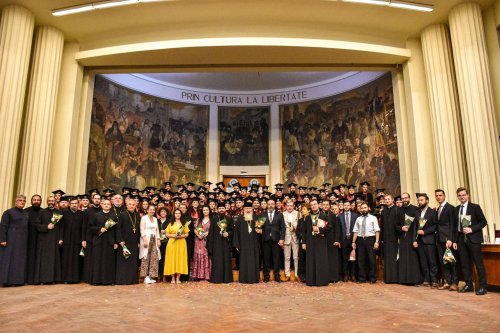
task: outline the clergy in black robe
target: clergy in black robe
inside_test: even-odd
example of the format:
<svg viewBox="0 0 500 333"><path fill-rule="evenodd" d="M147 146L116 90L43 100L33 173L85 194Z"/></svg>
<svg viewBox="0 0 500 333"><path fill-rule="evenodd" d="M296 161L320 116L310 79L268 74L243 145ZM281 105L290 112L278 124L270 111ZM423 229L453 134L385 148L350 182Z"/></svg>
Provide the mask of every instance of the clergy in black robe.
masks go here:
<svg viewBox="0 0 500 333"><path fill-rule="evenodd" d="M233 240L233 245L239 252L240 261L239 272L239 283L260 283L259 258L260 243L262 230L254 227L258 218L257 214L253 213L253 209L250 202L245 202L244 207L244 214L238 217L236 222Z"/></svg>
<svg viewBox="0 0 500 333"><path fill-rule="evenodd" d="M28 214L23 209L26 202L25 196L20 195L16 197L15 207L7 210L3 213L0 222L0 285L8 286L9 285L23 285L26 281L26 263L27 251L28 229Z"/></svg>
<svg viewBox="0 0 500 333"><path fill-rule="evenodd" d="M62 281L65 283L77 283L81 281L82 273L83 259L80 255L83 239L82 229L83 225L87 223L86 218L86 214L79 209L78 199L74 196L70 201L70 206L62 211L63 215L62 223L64 227L63 234L63 242L61 256L62 260L61 261Z"/></svg>
<svg viewBox="0 0 500 333"><path fill-rule="evenodd" d="M233 221L225 215L225 204L218 204L218 213L211 216L210 227L206 245L212 264L211 271L211 277L209 281L212 283L229 283L233 282L232 261L232 246L231 241L233 237L234 230ZM224 234L218 224L222 220L227 220L227 225L226 234Z"/></svg>
<svg viewBox="0 0 500 333"><path fill-rule="evenodd" d="M306 239L304 244L306 245L306 284L310 286L325 286L329 284L330 279L329 256L328 257L329 248L328 241L329 243L328 233L331 232L331 226L328 222L328 216L320 211L318 202L315 198L310 202L312 211L310 215L306 217L305 221L306 225Z"/></svg>
<svg viewBox="0 0 500 333"><path fill-rule="evenodd" d="M31 199L31 206L26 209L29 217L28 230L28 243L27 256L26 279L26 284L33 284L34 278L35 265L36 255L36 245L38 233L36 227L39 222L40 216L42 199L40 195L33 195Z"/></svg>
<svg viewBox="0 0 500 333"><path fill-rule="evenodd" d="M115 283L115 250L117 246L115 242L115 232L116 228L112 227L107 230L104 228L107 221L111 219L116 222L115 216L111 211L111 202L107 199L102 199L102 211L95 214L93 219L90 224L90 229L93 235L92 244L92 271L89 283L95 285L110 285Z"/></svg>
<svg viewBox="0 0 500 333"><path fill-rule="evenodd" d="M400 240L398 248L399 252L398 267L398 282L401 284L406 284L413 285L422 283L421 274L417 249L413 246L413 242L416 238L418 226L413 222L408 227L409 220L414 221L415 216L417 216L417 207L410 204L410 195L407 193L403 193L401 197L403 202L403 206L401 209L401 216L397 229L401 234Z"/></svg>
<svg viewBox="0 0 500 333"><path fill-rule="evenodd" d="M136 284L139 282L138 273L139 248L140 232L140 215L136 210L136 201L132 199L126 203L126 210L120 213L118 223L116 226L116 239L119 246L116 255L116 284L121 285ZM128 258L125 257L123 251L123 246L126 246L130 253Z"/></svg>
<svg viewBox="0 0 500 333"><path fill-rule="evenodd" d="M90 278L92 270L92 245L93 235L90 228L90 224L93 220L96 213L102 210L100 206L101 198L100 194L94 194L92 197L92 203L84 212L86 215L86 223L84 223L82 230L82 236L85 240L83 244L84 250L84 267L83 280L86 282L90 282Z"/></svg>
<svg viewBox="0 0 500 333"><path fill-rule="evenodd" d="M40 222L36 226L38 233L34 280L34 284L47 284L61 282L61 264L60 249L63 242L64 222L61 218L57 223L58 217L62 215L61 211L55 209L55 197L49 197L47 200L48 207L41 212L40 217Z"/></svg>
<svg viewBox="0 0 500 333"><path fill-rule="evenodd" d="M398 241L400 234L397 229L399 222L401 219L401 213L399 208L394 203L394 198L390 195L385 195L385 203L386 207L382 212L382 217L381 236L383 248L384 268L384 282L387 284L394 283L398 283L398 261L397 257L398 251Z"/></svg>
<svg viewBox="0 0 500 333"><path fill-rule="evenodd" d="M326 236L328 239L328 258L329 266L330 282L335 283L339 281L340 277L340 267L341 263L340 258L340 226L339 221L336 215L330 211L330 203L328 199L324 199L322 203L322 213L326 215L328 223L331 232L327 233Z"/></svg>

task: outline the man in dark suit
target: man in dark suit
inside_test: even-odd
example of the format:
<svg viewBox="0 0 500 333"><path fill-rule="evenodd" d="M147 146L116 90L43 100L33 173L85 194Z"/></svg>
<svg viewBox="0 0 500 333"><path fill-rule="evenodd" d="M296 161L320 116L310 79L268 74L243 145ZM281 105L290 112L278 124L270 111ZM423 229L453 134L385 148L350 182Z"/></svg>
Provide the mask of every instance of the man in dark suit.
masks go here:
<svg viewBox="0 0 500 333"><path fill-rule="evenodd" d="M435 189L435 198L439 205L437 208L437 231L436 240L439 260L442 268L443 276L445 283L437 289L441 290L458 291L458 285L457 264L444 264L443 259L444 253L447 249L452 248L452 242L456 219L455 214L455 207L447 202L445 192L441 189ZM458 253L454 253L454 255L458 261Z"/></svg>
<svg viewBox="0 0 500 333"><path fill-rule="evenodd" d="M397 227L401 219L403 218L400 210L394 203L394 199L392 195L388 194L384 196L384 201L386 208L383 209L382 214L381 236L384 262L384 283L398 283L398 246L399 234Z"/></svg>
<svg viewBox="0 0 500 333"><path fill-rule="evenodd" d="M476 292L476 295L484 295L487 293L486 288L486 274L481 252L481 244L484 240L483 239L482 229L487 225L487 221L480 206L476 204L469 202L469 192L465 187L459 187L456 192L460 205L455 208L456 225L453 242L453 247L458 250L463 274L466 285L458 291L461 293L473 291L471 258L474 263L478 273L479 287ZM462 222L464 218L470 221L469 227L462 227Z"/></svg>
<svg viewBox="0 0 500 333"><path fill-rule="evenodd" d="M262 215L266 220L264 225L262 234L263 244L264 266L263 275L264 273L264 282L269 282L270 276L270 269L272 265L275 282L281 282L280 277L280 270L281 246L283 248L286 228L283 215L281 212L275 210L275 199L270 199L266 202L268 203L267 212Z"/></svg>
<svg viewBox="0 0 500 333"><path fill-rule="evenodd" d="M436 260L436 238L435 236L437 227L436 224L436 212L428 206L429 198L426 193L417 193L417 200L419 209L414 221L418 228L416 240L414 242L414 247L418 247L418 252L421 270L424 280L424 285L430 284L431 288L438 288L438 282L437 278L438 268Z"/></svg>
<svg viewBox="0 0 500 333"><path fill-rule="evenodd" d="M350 279L355 282L356 268L356 261L350 261L350 254L352 250L352 244L353 230L356 219L359 217L359 214L351 211L351 203L355 206L355 202L346 201L344 204L344 211L338 216L340 223L341 233L340 237L341 245L342 260L343 276L344 282L346 282Z"/></svg>

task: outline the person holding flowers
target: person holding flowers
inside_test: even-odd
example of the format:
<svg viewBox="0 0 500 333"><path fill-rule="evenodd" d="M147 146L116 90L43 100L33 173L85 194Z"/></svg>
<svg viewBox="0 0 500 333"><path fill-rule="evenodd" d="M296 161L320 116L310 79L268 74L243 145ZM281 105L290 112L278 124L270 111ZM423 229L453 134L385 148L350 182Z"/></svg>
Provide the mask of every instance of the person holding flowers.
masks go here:
<svg viewBox="0 0 500 333"><path fill-rule="evenodd" d="M126 210L119 214L119 220L116 226L116 236L119 247L116 256L116 285L138 284L137 264L139 257L140 220L141 221L140 213L136 211L137 203L133 198L126 201Z"/></svg>
<svg viewBox="0 0 500 333"><path fill-rule="evenodd" d="M182 218L182 213L180 209L175 209L174 212L173 217L166 229L166 237L169 238L165 254L166 258L164 270L164 275L171 275L172 278L171 283L181 283L180 276L188 274L188 267L186 238L189 236L189 227Z"/></svg>
<svg viewBox="0 0 500 333"><path fill-rule="evenodd" d="M115 251L113 251L119 247L116 242L115 227L117 221L113 220L114 216L111 212L111 202L107 197L101 201L102 211L95 214L90 224L90 229L93 235L92 244L92 270L89 282L94 285L111 285L115 283Z"/></svg>
<svg viewBox="0 0 500 333"><path fill-rule="evenodd" d="M145 284L155 283L158 276L159 260L161 256L159 248L161 244L157 218L155 217L156 211L155 206L150 204L147 210L147 214L141 218L140 227L141 236L139 250L139 259L141 259L140 275L144 280Z"/></svg>
<svg viewBox="0 0 500 333"><path fill-rule="evenodd" d="M208 206L204 206L202 209L202 216L199 217L197 222L195 226L194 225L195 241L193 263L193 267L192 278L200 280L210 280L211 270L211 263L206 245L207 239L209 232L211 223L210 214L210 210Z"/></svg>
<svg viewBox="0 0 500 333"><path fill-rule="evenodd" d="M165 235L165 231L170 221L170 213L168 207L160 207L157 211L157 216L158 224L160 235L161 246L160 247L160 252L162 255L159 261L159 270L160 274L159 279L161 280L163 279L163 275L165 260L165 255L168 239Z"/></svg>

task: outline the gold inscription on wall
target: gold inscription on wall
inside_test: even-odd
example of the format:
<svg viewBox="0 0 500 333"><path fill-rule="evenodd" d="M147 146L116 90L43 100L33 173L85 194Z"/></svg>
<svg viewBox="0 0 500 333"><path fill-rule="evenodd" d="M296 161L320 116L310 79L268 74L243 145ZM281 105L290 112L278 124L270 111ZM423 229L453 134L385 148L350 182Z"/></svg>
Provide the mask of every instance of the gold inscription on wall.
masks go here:
<svg viewBox="0 0 500 333"><path fill-rule="evenodd" d="M205 103L224 104L239 105L260 104L281 103L285 103L301 101L307 98L307 90L276 94L254 95L249 96L229 95L207 94L196 93L187 91L181 91L181 99L184 101Z"/></svg>

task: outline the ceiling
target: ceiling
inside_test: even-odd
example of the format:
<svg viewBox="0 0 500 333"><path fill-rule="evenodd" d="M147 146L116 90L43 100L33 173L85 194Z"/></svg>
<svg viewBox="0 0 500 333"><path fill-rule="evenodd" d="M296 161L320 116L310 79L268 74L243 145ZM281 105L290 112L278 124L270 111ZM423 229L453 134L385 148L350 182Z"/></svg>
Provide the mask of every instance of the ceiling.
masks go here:
<svg viewBox="0 0 500 333"><path fill-rule="evenodd" d="M274 90L282 90L314 84L325 81L330 81L335 79L339 79L343 76L351 75L351 72L245 72L235 73L227 72L222 72L218 73L156 73L140 74L146 79L153 80L162 84L189 87L196 90L245 91Z"/></svg>

